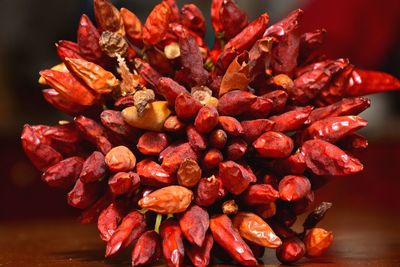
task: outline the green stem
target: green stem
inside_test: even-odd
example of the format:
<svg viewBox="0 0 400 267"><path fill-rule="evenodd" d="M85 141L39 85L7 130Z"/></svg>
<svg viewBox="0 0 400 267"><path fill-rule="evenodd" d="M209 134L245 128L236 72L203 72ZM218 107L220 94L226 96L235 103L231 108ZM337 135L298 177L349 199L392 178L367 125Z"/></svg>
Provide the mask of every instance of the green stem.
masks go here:
<svg viewBox="0 0 400 267"><path fill-rule="evenodd" d="M137 210L142 214L144 214L149 210L144 208L140 210Z"/></svg>
<svg viewBox="0 0 400 267"><path fill-rule="evenodd" d="M157 214L155 225L154 230L158 233L159 233L159 229L162 219L162 214Z"/></svg>

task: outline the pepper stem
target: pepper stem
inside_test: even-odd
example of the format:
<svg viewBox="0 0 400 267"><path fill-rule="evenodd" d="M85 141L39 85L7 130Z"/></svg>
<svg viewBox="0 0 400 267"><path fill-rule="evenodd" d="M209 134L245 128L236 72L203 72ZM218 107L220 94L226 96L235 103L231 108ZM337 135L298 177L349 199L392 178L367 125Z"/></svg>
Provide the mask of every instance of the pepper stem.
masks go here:
<svg viewBox="0 0 400 267"><path fill-rule="evenodd" d="M140 210L137 210L142 214L144 214L149 210L144 208Z"/></svg>
<svg viewBox="0 0 400 267"><path fill-rule="evenodd" d="M159 229L162 219L162 214L157 214L156 220L155 224L154 229L155 232L159 233Z"/></svg>

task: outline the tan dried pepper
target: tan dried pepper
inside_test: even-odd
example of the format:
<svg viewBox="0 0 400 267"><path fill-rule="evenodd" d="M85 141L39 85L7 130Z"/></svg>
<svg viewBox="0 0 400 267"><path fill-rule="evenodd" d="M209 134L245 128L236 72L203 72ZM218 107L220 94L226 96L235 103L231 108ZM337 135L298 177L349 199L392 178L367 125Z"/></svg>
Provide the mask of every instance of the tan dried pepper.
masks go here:
<svg viewBox="0 0 400 267"><path fill-rule="evenodd" d="M193 198L193 192L184 187L180 186L169 186L156 190L139 200L139 205L144 208L163 214L168 214L179 213L185 211L190 204Z"/></svg>

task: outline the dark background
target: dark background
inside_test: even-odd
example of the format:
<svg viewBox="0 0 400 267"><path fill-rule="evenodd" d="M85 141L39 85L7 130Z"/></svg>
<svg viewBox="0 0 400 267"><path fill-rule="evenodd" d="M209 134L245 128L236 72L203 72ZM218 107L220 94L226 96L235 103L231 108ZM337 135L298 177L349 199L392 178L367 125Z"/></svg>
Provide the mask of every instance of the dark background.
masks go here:
<svg viewBox="0 0 400 267"><path fill-rule="evenodd" d="M66 204L65 193L49 188L40 181L40 173L33 168L21 150L19 136L23 123L38 124L53 124L62 119L69 119L50 106L41 97L40 87L37 83L38 71L58 63L54 43L62 39L75 40L76 29L80 15L85 12L93 19L91 1L77 0L44 0L38 1L14 0L12 1L0 1L0 109L0 220L10 221L51 217L63 217L76 215L77 211ZM353 63L360 67L387 71L400 78L400 1L394 0L367 1L363 0L326 0L322 1L278 0L259 1L255 0L237 0L240 6L247 11L251 19L268 10L273 23L295 8L302 7L305 11L304 21L302 26L305 31L323 27L328 30L327 44L322 48L332 57L349 57ZM366 211L379 215L384 214L395 219L399 215L400 205L399 197L400 183L399 175L400 143L399 92L392 92L372 97L372 108L362 114L370 123L364 133L370 140L370 147L358 155L366 165L365 171L357 176L338 178L317 194L318 199L333 201L341 212ZM158 1L129 0L131 1L113 1L117 7L125 6L132 10L143 20ZM209 12L210 0L192 1L199 5L207 17L209 26ZM210 28L207 34L207 41L212 44L212 32ZM180 6L189 1L178 1Z"/></svg>

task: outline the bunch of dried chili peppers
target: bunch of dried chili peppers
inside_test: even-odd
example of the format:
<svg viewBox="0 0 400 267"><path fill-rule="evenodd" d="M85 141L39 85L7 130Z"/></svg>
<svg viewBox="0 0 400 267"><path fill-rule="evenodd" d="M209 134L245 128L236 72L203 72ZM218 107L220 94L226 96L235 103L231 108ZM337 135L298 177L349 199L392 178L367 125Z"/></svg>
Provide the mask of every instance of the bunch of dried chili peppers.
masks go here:
<svg viewBox="0 0 400 267"><path fill-rule="evenodd" d="M97 222L100 237L107 243L105 257L111 257L128 248L132 249L132 266L151 264L163 257L168 266L180 266L189 261L196 266L207 266L214 257L224 261L232 260L244 266L255 266L266 248L275 248L278 259L284 263L294 262L306 255L312 257L321 255L333 241L332 233L316 226L332 205L323 201L305 220L303 233L291 230L297 216L308 211L313 204L314 191L325 183L325 177L349 175L361 171L364 167L352 154L353 150L367 148L367 139L354 132L368 123L357 115L370 106L369 100L360 96L400 88L400 82L388 74L357 69L346 59L326 59L318 50L326 34L324 29L301 34L300 26L302 11L296 10L274 25L268 25L269 17L266 12L251 22L233 0L213 0L211 8L212 25L215 31L215 41L212 49L208 48L203 38L205 33L205 19L199 8L192 4L186 4L179 10L174 0L164 0L152 10L144 24L130 11L124 8L118 9L106 0L94 0L96 27L86 15L81 16L76 42L61 40L56 45L61 64L40 72L39 82L51 88L42 90L44 99L58 109L74 118L70 121L60 121L58 125L25 125L21 137L24 150L35 166L43 172L42 180L52 187L68 189L67 199L69 204L82 210L81 223Z"/></svg>

